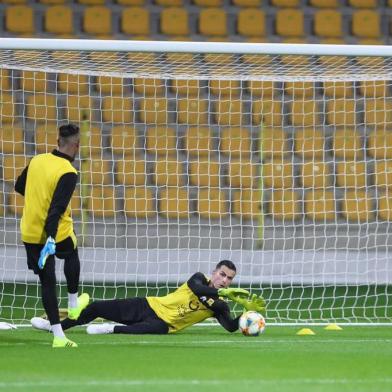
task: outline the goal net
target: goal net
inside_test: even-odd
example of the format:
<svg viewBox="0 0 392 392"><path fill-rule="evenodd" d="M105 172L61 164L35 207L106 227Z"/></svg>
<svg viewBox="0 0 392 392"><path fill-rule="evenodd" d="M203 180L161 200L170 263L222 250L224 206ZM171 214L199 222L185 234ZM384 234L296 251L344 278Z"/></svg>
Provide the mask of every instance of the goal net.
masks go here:
<svg viewBox="0 0 392 392"><path fill-rule="evenodd" d="M165 294L184 282L197 270L209 274L220 259L231 259L238 267L235 283L265 297L268 303L267 320L271 323L343 322L350 323L391 323L392 277L390 221L392 217L392 68L389 48L364 46L149 42L1 39L0 44L0 148L2 173L0 181L0 320L24 323L42 311L39 286L33 273L27 270L25 251L20 239L19 225L24 199L13 190L15 180L33 155L54 150L58 126L68 122L78 123L81 130L81 150L76 165L80 173L79 183L72 201L72 212L79 244L81 263L81 289L90 293L94 299ZM57 261L60 306L66 307L66 293L61 263Z"/></svg>

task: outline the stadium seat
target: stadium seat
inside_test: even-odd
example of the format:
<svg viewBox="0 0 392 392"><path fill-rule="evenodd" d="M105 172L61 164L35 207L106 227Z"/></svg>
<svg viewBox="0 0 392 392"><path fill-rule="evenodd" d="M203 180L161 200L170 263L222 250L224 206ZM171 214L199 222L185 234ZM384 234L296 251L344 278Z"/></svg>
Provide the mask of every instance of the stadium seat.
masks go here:
<svg viewBox="0 0 392 392"><path fill-rule="evenodd" d="M125 212L127 217L140 218L147 218L155 215L156 211L154 203L155 198L151 189L144 187L132 187L125 189L124 202L124 206Z"/></svg>
<svg viewBox="0 0 392 392"><path fill-rule="evenodd" d="M300 9L282 9L277 11L276 16L276 34L283 37L303 37L305 33L304 30L304 12Z"/></svg>
<svg viewBox="0 0 392 392"><path fill-rule="evenodd" d="M336 99L331 99L327 101L326 110L327 122L332 125L344 127L348 126L351 127L356 125L357 121L358 105L355 99L338 98Z"/></svg>
<svg viewBox="0 0 392 392"><path fill-rule="evenodd" d="M79 217L81 216L84 205L82 207L82 200L80 187L77 186L74 191L72 195L70 204L71 212L71 216L74 218ZM83 197L83 204L85 203L85 199Z"/></svg>
<svg viewBox="0 0 392 392"><path fill-rule="evenodd" d="M309 98L313 98L315 94L315 87L313 82L307 82L309 81L301 82L296 81L292 82L285 82L284 85L285 93L289 95L290 98L294 97L296 98L300 98L304 99Z"/></svg>
<svg viewBox="0 0 392 392"><path fill-rule="evenodd" d="M182 7L183 3L183 0L155 0L155 3L158 5L165 7Z"/></svg>
<svg viewBox="0 0 392 392"><path fill-rule="evenodd" d="M50 5L63 4L67 2L67 0L39 0L39 3Z"/></svg>
<svg viewBox="0 0 392 392"><path fill-rule="evenodd" d="M36 153L45 153L53 151L57 147L58 131L57 123L45 123L47 124L38 125L35 130L35 147Z"/></svg>
<svg viewBox="0 0 392 392"><path fill-rule="evenodd" d="M205 53L204 56L204 60L208 66L215 67L214 71L212 71L212 75L216 74L218 77L228 71L230 72L230 66L235 60L234 54L223 54L209 53ZM216 42L223 41L216 37L209 41ZM218 74L217 74L216 69L218 69ZM235 81L231 81L231 83L233 82Z"/></svg>
<svg viewBox="0 0 392 392"><path fill-rule="evenodd" d="M352 98L353 96L354 89L353 88L353 84L352 82L342 81L325 81L324 83L323 81L324 94L329 97L336 99L337 98Z"/></svg>
<svg viewBox="0 0 392 392"><path fill-rule="evenodd" d="M189 67L195 63L195 56L191 53L166 53L166 60L170 63L177 65L182 64L180 65L185 65L189 66ZM183 41L187 41L190 37L186 37L175 36L170 38L176 40L178 39Z"/></svg>
<svg viewBox="0 0 392 392"><path fill-rule="evenodd" d="M145 4L145 0L116 0L116 3L120 5L130 6L134 6L143 5Z"/></svg>
<svg viewBox="0 0 392 392"><path fill-rule="evenodd" d="M87 161L86 169L86 173L83 174L86 176L86 181L90 186L90 184L94 185L105 184L111 183L110 178L111 180L111 175L113 171L112 168L112 162L105 159L94 158Z"/></svg>
<svg viewBox="0 0 392 392"><path fill-rule="evenodd" d="M100 127L90 126L87 132L83 132L83 127L82 129L80 141L80 148L79 155L87 159L96 158L101 159L103 153L102 142L102 135Z"/></svg>
<svg viewBox="0 0 392 392"><path fill-rule="evenodd" d="M112 32L111 9L106 7L97 5L99 6L92 6L85 8L83 16L83 31L86 33L95 35L98 34L100 35L105 34L111 34Z"/></svg>
<svg viewBox="0 0 392 392"><path fill-rule="evenodd" d="M23 212L24 202L24 197L22 196L18 193L14 191L13 191L9 194L8 201L8 207L9 213L15 216L15 215L19 217L22 216Z"/></svg>
<svg viewBox="0 0 392 392"><path fill-rule="evenodd" d="M300 4L300 0L271 0L271 4L272 6L289 8L292 7L298 7Z"/></svg>
<svg viewBox="0 0 392 392"><path fill-rule="evenodd" d="M250 161L236 160L230 160L228 167L228 175L227 177L228 181L228 185L232 188L238 188L249 189L255 187L257 184L257 178L260 174L261 168L260 164L255 164Z"/></svg>
<svg viewBox="0 0 392 392"><path fill-rule="evenodd" d="M280 128L269 128L263 127L261 131L261 144L260 148L262 159L274 159L281 158L287 156L290 151L288 147L287 139L284 131Z"/></svg>
<svg viewBox="0 0 392 392"><path fill-rule="evenodd" d="M336 8L340 6L340 1L338 0L310 0L310 5L319 8Z"/></svg>
<svg viewBox="0 0 392 392"><path fill-rule="evenodd" d="M262 5L262 0L232 0L233 5L240 7L260 7L261 3Z"/></svg>
<svg viewBox="0 0 392 392"><path fill-rule="evenodd" d="M375 130L370 133L368 137L368 152L371 157L377 159L392 159L392 131L380 129L379 130Z"/></svg>
<svg viewBox="0 0 392 392"><path fill-rule="evenodd" d="M145 146L148 153L160 156L169 156L177 154L177 143L176 132L174 128L162 127L152 127L147 129L146 134L146 142Z"/></svg>
<svg viewBox="0 0 392 392"><path fill-rule="evenodd" d="M390 92L388 87L388 83L385 81L360 81L359 84L359 90L361 94L362 95L367 98L381 98L385 97L390 96Z"/></svg>
<svg viewBox="0 0 392 392"><path fill-rule="evenodd" d="M33 92L31 93L39 92L44 93L47 91L48 75L46 72L28 71L22 71L21 80L22 89L26 92Z"/></svg>
<svg viewBox="0 0 392 392"><path fill-rule="evenodd" d="M234 191L233 202L233 213L238 216L246 220L254 218L259 218L262 213L262 200L263 202L262 193L260 190L240 190L235 192Z"/></svg>
<svg viewBox="0 0 392 392"><path fill-rule="evenodd" d="M261 123L266 126L277 126L281 127L283 125L282 104L280 100L262 99L264 100L254 100L252 107L252 121L254 125L260 125Z"/></svg>
<svg viewBox="0 0 392 392"><path fill-rule="evenodd" d="M227 128L221 129L220 138L220 150L222 154L228 155L230 159L235 158L244 159L249 157L252 151L251 141L251 137L250 133L248 129L242 128Z"/></svg>
<svg viewBox="0 0 392 392"><path fill-rule="evenodd" d="M341 187L350 188L362 188L366 186L367 180L367 164L363 161L345 161L341 162L336 162L336 182L337 186Z"/></svg>
<svg viewBox="0 0 392 392"><path fill-rule="evenodd" d="M128 97L125 98L121 97L113 97L109 96L103 98L102 103L102 118L103 122L128 124L133 122L133 112L134 114L133 105L133 101Z"/></svg>
<svg viewBox="0 0 392 392"><path fill-rule="evenodd" d="M237 17L237 30L238 34L248 37L263 37L266 35L266 31L265 14L262 10L254 8L247 8L239 11Z"/></svg>
<svg viewBox="0 0 392 392"><path fill-rule="evenodd" d="M211 160L206 157L189 163L189 180L191 185L202 187L219 187L220 181L220 166L219 162L211 159Z"/></svg>
<svg viewBox="0 0 392 392"><path fill-rule="evenodd" d="M339 10L331 9L323 9L318 11L314 15L314 35L321 37L330 38L343 37L343 24L342 15Z"/></svg>
<svg viewBox="0 0 392 392"><path fill-rule="evenodd" d="M277 90L275 86L275 82L271 81L260 81L252 80L246 82L246 86L248 91L252 96L253 97L258 97L266 99L268 98L272 98L274 95L276 90Z"/></svg>
<svg viewBox="0 0 392 392"><path fill-rule="evenodd" d="M218 189L210 188L205 189L199 189L197 204L197 211L201 218L210 219L224 219L228 214L228 200L224 191Z"/></svg>
<svg viewBox="0 0 392 392"><path fill-rule="evenodd" d="M3 0L2 3L9 4L25 4L29 1L27 0Z"/></svg>
<svg viewBox="0 0 392 392"><path fill-rule="evenodd" d="M46 32L56 34L74 34L73 17L73 12L71 7L64 5L56 5L46 8L45 12L44 21L44 28Z"/></svg>
<svg viewBox="0 0 392 392"><path fill-rule="evenodd" d="M201 7L220 7L222 4L222 0L193 0L193 3L198 6Z"/></svg>
<svg viewBox="0 0 392 392"><path fill-rule="evenodd" d="M31 34L35 32L34 13L33 8L27 5L16 5L5 8L5 30L11 33L24 34Z"/></svg>
<svg viewBox="0 0 392 392"><path fill-rule="evenodd" d="M80 122L82 120L86 119L91 121L93 115L92 111L93 105L93 101L91 97L88 96L70 95L67 98L67 105L66 109L67 115L67 119L70 121Z"/></svg>
<svg viewBox="0 0 392 392"><path fill-rule="evenodd" d="M8 125L6 126L0 127L0 153L7 154L25 154L25 146L23 129L18 126Z"/></svg>
<svg viewBox="0 0 392 392"><path fill-rule="evenodd" d="M146 96L151 96L156 97L163 96L166 86L166 81L161 79L155 78L148 78L136 77L133 82L134 90L137 94L140 94ZM155 72L159 72L158 68Z"/></svg>
<svg viewBox="0 0 392 392"><path fill-rule="evenodd" d="M159 193L159 212L161 215L170 219L185 219L189 217L189 198L187 190L183 188L173 187L163 188Z"/></svg>
<svg viewBox="0 0 392 392"><path fill-rule="evenodd" d="M307 218L313 221L320 222L334 221L336 217L335 196L333 191L319 190L310 190L306 192L304 202L304 211Z"/></svg>
<svg viewBox="0 0 392 392"><path fill-rule="evenodd" d="M58 86L59 92L63 92L69 94L88 94L89 88L89 79L87 75L70 74L60 73L58 76ZM67 60L72 62L72 59Z"/></svg>
<svg viewBox="0 0 392 392"><path fill-rule="evenodd" d="M140 118L141 122L148 124L168 124L168 102L166 98L148 97L141 100L140 111Z"/></svg>
<svg viewBox="0 0 392 392"><path fill-rule="evenodd" d="M325 141L323 131L319 130L311 128L312 129L300 129L296 130L294 134L295 146L295 152L304 159L315 160L320 160L324 158L325 154L324 143Z"/></svg>
<svg viewBox="0 0 392 392"><path fill-rule="evenodd" d="M349 6L357 8L374 8L378 7L378 1L376 0L348 0Z"/></svg>
<svg viewBox="0 0 392 392"><path fill-rule="evenodd" d="M58 109L56 100L56 96L47 94L35 94L27 97L25 107L27 119L28 118L31 120L42 122L51 121L57 120L58 116Z"/></svg>
<svg viewBox="0 0 392 392"><path fill-rule="evenodd" d="M130 157L124 160L120 159L116 163L117 168L115 174L116 183L127 186L132 185L130 186L144 185L146 182L146 163L143 158L135 157Z"/></svg>
<svg viewBox="0 0 392 392"><path fill-rule="evenodd" d="M10 76L10 72L8 69L4 69L4 68L0 70L0 91L2 92L6 92L6 90L10 90L11 89Z"/></svg>
<svg viewBox="0 0 392 392"><path fill-rule="evenodd" d="M272 192L271 197L269 204L269 213L272 214L273 219L283 220L286 223L296 220L302 216L300 209L300 204L298 195L295 191L289 190L279 190Z"/></svg>
<svg viewBox="0 0 392 392"><path fill-rule="evenodd" d="M215 101L214 109L215 119L217 124L219 125L238 126L242 125L244 120L243 113L242 101L239 99L226 99L228 98Z"/></svg>
<svg viewBox="0 0 392 392"><path fill-rule="evenodd" d="M391 221L392 219L392 196L389 191L381 194L378 199L378 203L377 214L379 219L382 220L387 221Z"/></svg>
<svg viewBox="0 0 392 392"><path fill-rule="evenodd" d="M182 124L197 125L208 125L208 101L204 99L194 98L182 98L177 101L177 119L178 123Z"/></svg>
<svg viewBox="0 0 392 392"><path fill-rule="evenodd" d="M111 186L95 186L91 188L91 192L88 198L88 211L96 218L113 218L115 215L117 209L116 208L114 188Z"/></svg>
<svg viewBox="0 0 392 392"><path fill-rule="evenodd" d="M125 82L123 78L118 77L104 76L98 76L96 80L97 89L99 94L102 95L120 96L124 96L124 86Z"/></svg>
<svg viewBox="0 0 392 392"><path fill-rule="evenodd" d="M341 129L335 131L333 135L333 142L332 147L334 155L339 158L349 161L351 161L359 159L363 159L364 155L364 150L362 146L361 137L360 133L354 129L347 128Z"/></svg>
<svg viewBox="0 0 392 392"><path fill-rule="evenodd" d="M1 91L0 94L0 114L1 124L6 124L14 122L17 118L18 111L16 106L17 106L15 97L11 94L5 93Z"/></svg>
<svg viewBox="0 0 392 392"><path fill-rule="evenodd" d="M210 128L206 127L192 127L187 130L185 136L184 147L190 156L199 157L203 157L212 155L213 149L213 141Z"/></svg>
<svg viewBox="0 0 392 392"><path fill-rule="evenodd" d="M364 191L356 190L351 191L347 191L343 200L342 205L342 214L344 218L351 222L357 223L370 221L374 219L374 210L372 204L373 204L369 194Z"/></svg>
<svg viewBox="0 0 392 392"><path fill-rule="evenodd" d="M2 164L3 169L3 173L2 180L7 182L11 182L13 187L16 180L23 170L27 165L31 157L28 157L24 155L3 155Z"/></svg>
<svg viewBox="0 0 392 392"><path fill-rule="evenodd" d="M209 85L210 93L214 95L216 95L220 98L233 97L238 97L240 92L240 82L237 80L214 80L214 79L209 81Z"/></svg>
<svg viewBox="0 0 392 392"><path fill-rule="evenodd" d="M148 9L140 7L130 7L124 9L121 14L121 32L126 34L135 35L150 35L150 15Z"/></svg>
<svg viewBox="0 0 392 392"><path fill-rule="evenodd" d="M291 112L290 121L293 126L307 127L311 126L313 127L320 124L320 115L319 102L312 100L305 100L297 99L292 102L291 108Z"/></svg>
<svg viewBox="0 0 392 392"><path fill-rule="evenodd" d="M226 13L223 9L217 8L207 8L201 10L199 16L199 32L201 35L218 37L227 35L227 17Z"/></svg>
<svg viewBox="0 0 392 392"><path fill-rule="evenodd" d="M324 162L320 161L306 161L301 166L301 174L300 176L301 184L304 188L308 188L315 189L325 188L332 185L332 180L330 168L328 164Z"/></svg>
<svg viewBox="0 0 392 392"><path fill-rule="evenodd" d="M176 94L180 95L184 95L188 97L194 97L199 95L200 93L200 81L196 79L191 80L179 79L174 79L171 83L171 90Z"/></svg>
<svg viewBox="0 0 392 392"><path fill-rule="evenodd" d="M272 65L273 60L274 56L268 55L260 55L246 54L241 56L241 60L242 60L244 64L253 65L255 65L267 67ZM246 42L255 43L254 38L255 37L251 38L248 37ZM264 39L260 38L256 38L257 41L261 41Z"/></svg>
<svg viewBox="0 0 392 392"><path fill-rule="evenodd" d="M367 125L371 126L375 126L387 128L391 127L392 123L392 101L384 98L377 98L373 99L365 99L364 109L365 113L364 120Z"/></svg>
<svg viewBox="0 0 392 392"><path fill-rule="evenodd" d="M262 166L262 170L263 184L264 189L272 189L274 190L286 188L291 188L293 184L293 167L292 162L280 159L265 162Z"/></svg>
<svg viewBox="0 0 392 392"><path fill-rule="evenodd" d="M376 160L374 163L374 184L379 187L384 188L392 188L392 160Z"/></svg>
<svg viewBox="0 0 392 392"><path fill-rule="evenodd" d="M161 33L167 35L189 35L189 26L188 13L186 9L182 8L171 7L169 8L163 9L161 13L160 26Z"/></svg>
<svg viewBox="0 0 392 392"><path fill-rule="evenodd" d="M154 178L156 186L175 186L177 187L183 185L184 181L183 177L184 175L183 167L183 163L175 159L167 159L159 159L154 162Z"/></svg>
<svg viewBox="0 0 392 392"><path fill-rule="evenodd" d="M111 133L111 146L114 154L118 154L122 157L137 154L141 148L138 142L137 130L133 127L120 125L112 128Z"/></svg>
<svg viewBox="0 0 392 392"><path fill-rule="evenodd" d="M378 38L381 36L380 21L380 15L377 11L364 9L353 11L352 22L352 34L359 38Z"/></svg>

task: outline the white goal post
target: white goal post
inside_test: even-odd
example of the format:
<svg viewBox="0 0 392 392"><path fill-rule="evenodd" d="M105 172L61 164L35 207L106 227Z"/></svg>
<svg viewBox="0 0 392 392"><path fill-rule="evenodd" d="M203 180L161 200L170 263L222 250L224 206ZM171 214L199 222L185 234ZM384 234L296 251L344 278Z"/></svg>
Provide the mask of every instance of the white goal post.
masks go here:
<svg viewBox="0 0 392 392"><path fill-rule="evenodd" d="M269 303L267 317L270 324L295 323L330 323L375 324L392 322L392 235L392 47L377 45L337 45L206 42L181 42L0 38L0 315L0 321L22 323L42 311L37 280L27 267L19 232L22 199L12 190L15 179L33 154L51 151L55 147L57 126L70 121L80 125L82 148L76 164L81 179L71 203L82 263L81 286L96 299L140 295L162 295L175 288L197 270L208 274L219 260L230 259L239 267L236 283L257 293L262 293ZM65 301L66 294L59 261L57 275L60 279L60 300Z"/></svg>

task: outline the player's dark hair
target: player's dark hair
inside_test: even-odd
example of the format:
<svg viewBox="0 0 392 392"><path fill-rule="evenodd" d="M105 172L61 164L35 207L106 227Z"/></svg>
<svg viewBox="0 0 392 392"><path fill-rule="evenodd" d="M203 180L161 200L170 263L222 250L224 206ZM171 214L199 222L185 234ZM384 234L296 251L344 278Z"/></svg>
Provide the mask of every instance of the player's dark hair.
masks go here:
<svg viewBox="0 0 392 392"><path fill-rule="evenodd" d="M235 271L236 273L236 267L234 263L232 261L228 260L222 260L216 265L216 269L218 269L222 266L225 266L231 270Z"/></svg>
<svg viewBox="0 0 392 392"><path fill-rule="evenodd" d="M59 127L59 136L63 138L67 138L79 134L79 128L77 125L73 124L70 123L70 124L63 125Z"/></svg>

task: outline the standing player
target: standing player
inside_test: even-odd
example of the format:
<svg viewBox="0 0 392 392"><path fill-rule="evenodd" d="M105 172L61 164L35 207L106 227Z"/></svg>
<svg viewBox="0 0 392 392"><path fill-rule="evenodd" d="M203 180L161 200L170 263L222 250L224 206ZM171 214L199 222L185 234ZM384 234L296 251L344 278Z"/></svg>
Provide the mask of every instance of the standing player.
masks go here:
<svg viewBox="0 0 392 392"><path fill-rule="evenodd" d="M77 347L76 343L66 338L59 320L59 313L56 289L55 262L54 255L64 260L64 273L66 278L68 291L68 318L77 319L83 309L87 306L89 299L88 294L83 294L78 298L78 291L80 268L76 237L73 228L73 222L70 216L70 201L77 182L77 171L72 165L79 148L79 127L72 124L59 127L58 148L52 152L35 156L17 179L14 189L24 197L24 205L21 223L21 235L26 251L28 268L38 275L41 283L43 305L49 320L54 337L52 347Z"/></svg>
<svg viewBox="0 0 392 392"><path fill-rule="evenodd" d="M93 302L83 310L77 320L66 319L62 321L63 328L67 329L77 325L82 325L90 322L99 317L116 322L123 325L104 324L88 326L87 333L94 334L121 333L126 334L164 334L176 332L211 317L215 317L218 321L227 331L232 332L237 331L239 317L232 319L228 303L219 297L226 297L240 304L247 310L253 310L261 312L265 311L265 303L264 299L255 295L248 301L249 292L239 288L228 288L235 277L236 269L234 263L228 260L222 260L216 266L210 278L199 272L195 273L189 280L172 293L162 297L153 297L107 300ZM35 328L46 330L50 330L50 325L48 321L35 316L31 321Z"/></svg>

